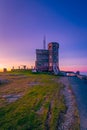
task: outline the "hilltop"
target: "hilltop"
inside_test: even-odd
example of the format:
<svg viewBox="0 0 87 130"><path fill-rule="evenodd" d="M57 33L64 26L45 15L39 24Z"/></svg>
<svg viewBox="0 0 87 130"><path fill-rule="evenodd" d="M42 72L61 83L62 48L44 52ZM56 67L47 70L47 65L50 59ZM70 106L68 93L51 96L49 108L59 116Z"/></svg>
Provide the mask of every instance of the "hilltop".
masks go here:
<svg viewBox="0 0 87 130"><path fill-rule="evenodd" d="M14 71L16 72L11 72L1 73L0 76L1 81L0 86L0 128L1 130L6 129L13 130L11 129L18 130L54 130L58 129L59 124L60 116L61 113L65 114L67 110L67 106L66 106L64 94L62 92L64 88L64 86L61 82L60 84L60 77L52 75L50 75L46 73L44 74L40 73L32 74L31 72L27 71ZM78 129L79 130L79 126L77 112L75 116L77 116L75 120L77 124L76 126L75 124L76 130Z"/></svg>

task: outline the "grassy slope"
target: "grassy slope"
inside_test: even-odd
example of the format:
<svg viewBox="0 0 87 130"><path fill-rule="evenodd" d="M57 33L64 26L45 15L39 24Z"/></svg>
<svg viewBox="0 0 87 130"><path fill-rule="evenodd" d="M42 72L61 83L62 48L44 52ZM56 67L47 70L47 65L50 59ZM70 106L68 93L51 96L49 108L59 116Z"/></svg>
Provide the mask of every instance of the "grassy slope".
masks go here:
<svg viewBox="0 0 87 130"><path fill-rule="evenodd" d="M63 98L60 94L60 91L62 87L62 85L55 81L59 78L58 77L50 75L44 74L33 74L26 72L21 72L25 75L27 75L27 77L25 79L20 77L19 79L15 78L18 76L8 76L8 77L11 82L10 84L6 85L2 85L0 88L1 89L0 94L4 94L9 93L7 94L16 93L22 93L23 95L23 97L13 103L8 104L7 102L6 104L6 100L0 99L1 106L0 109L0 130L44 130L48 128L50 128L50 130L56 130L57 122L59 115L60 111L63 111L65 108L64 101L63 103ZM34 85L34 86L26 84L31 82L38 82L38 84ZM16 86L14 90L14 84L12 83L16 83L15 86ZM19 72L14 73L17 74L19 74ZM4 100L4 104L2 103ZM22 90L23 88L23 92Z"/></svg>

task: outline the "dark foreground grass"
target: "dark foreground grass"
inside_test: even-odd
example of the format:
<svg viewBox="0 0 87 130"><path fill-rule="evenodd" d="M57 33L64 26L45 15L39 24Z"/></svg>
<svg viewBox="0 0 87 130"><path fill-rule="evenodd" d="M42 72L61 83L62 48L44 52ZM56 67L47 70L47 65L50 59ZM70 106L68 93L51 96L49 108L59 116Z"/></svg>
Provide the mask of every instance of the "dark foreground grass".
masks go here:
<svg viewBox="0 0 87 130"><path fill-rule="evenodd" d="M27 91L24 92L23 97L12 103L7 103L1 106L0 109L0 130L45 130L49 129L52 130L56 130L57 125L60 112L65 110L65 106L63 96L60 95L60 92L63 87L62 84L57 83L58 77L56 76L44 74L33 74L25 72L20 73L23 74L27 75L27 78L25 78L25 80L28 79L29 77L29 81L31 80L34 82L38 82L38 84L32 86L31 84L27 89L26 87L26 82L24 82L23 83L25 83L25 88ZM20 86L22 87L19 88L23 90L22 82L23 80L20 77L17 81L20 80ZM4 89L6 86L7 85L3 85L3 93L5 92ZM20 93L19 89L17 89L16 88L16 93ZM11 80L12 80L11 74L10 76ZM16 87L18 87L19 85L18 83ZM16 74L21 74L17 72ZM13 87L15 86L10 86ZM9 92L10 94L10 89ZM2 99L1 102L3 101ZM13 72L12 74L14 74ZM16 80L14 81L16 82Z"/></svg>

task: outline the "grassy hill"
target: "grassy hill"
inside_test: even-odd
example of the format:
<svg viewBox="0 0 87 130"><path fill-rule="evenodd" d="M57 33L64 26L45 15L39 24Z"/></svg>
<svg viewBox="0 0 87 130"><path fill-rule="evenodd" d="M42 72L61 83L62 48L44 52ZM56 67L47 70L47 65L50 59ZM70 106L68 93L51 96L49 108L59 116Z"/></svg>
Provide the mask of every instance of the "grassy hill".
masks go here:
<svg viewBox="0 0 87 130"><path fill-rule="evenodd" d="M6 83L1 83L0 86L0 130L43 130L47 129L46 130L50 128L50 130L56 130L57 125L60 112L65 110L66 108L64 102L64 98L65 97L61 96L60 92L63 87L62 84L58 83L58 77L56 76L45 74L33 74L27 71L23 71L21 72L17 72L1 73L0 76L1 79L4 80L9 81ZM21 96L17 99L19 100L10 100L12 95L16 96L19 95Z"/></svg>

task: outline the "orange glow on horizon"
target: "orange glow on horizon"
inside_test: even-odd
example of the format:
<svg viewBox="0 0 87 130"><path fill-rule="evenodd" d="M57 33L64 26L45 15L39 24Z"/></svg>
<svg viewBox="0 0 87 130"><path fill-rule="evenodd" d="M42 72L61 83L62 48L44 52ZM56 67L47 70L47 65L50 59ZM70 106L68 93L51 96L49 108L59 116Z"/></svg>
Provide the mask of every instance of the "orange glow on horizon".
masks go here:
<svg viewBox="0 0 87 130"><path fill-rule="evenodd" d="M76 67L72 66L63 66L59 67L61 69L59 70L68 71L72 71L77 72L75 71L87 72L87 67L85 66L78 66L80 67L74 66ZM3 72L3 68L7 68L7 69L9 72L12 68L12 66L6 65L8 66L5 65L1 65L0 63L0 72ZM25 64L27 68L31 68L31 66L35 67L34 66L33 64L28 65L30 64L26 65L28 64ZM15 66L14 64L14 68L17 69L18 67L17 63ZM19 65L21 68L23 67ZM23 64L22 63L22 65L23 65Z"/></svg>
<svg viewBox="0 0 87 130"><path fill-rule="evenodd" d="M34 63L24 62L26 63L22 62L16 62L13 64L9 64L9 62L6 66L6 64L0 64L0 72L3 72L3 69L6 68L8 72L9 71L14 67L14 69L18 69L19 65L21 69L22 67L23 69L23 65L26 65L26 68L29 68L30 70L30 68L35 66L35 64Z"/></svg>
<svg viewBox="0 0 87 130"><path fill-rule="evenodd" d="M72 66L62 66L61 65L60 70L67 71L74 71L77 72L75 71L87 72L87 67L85 66L74 66L76 67Z"/></svg>

